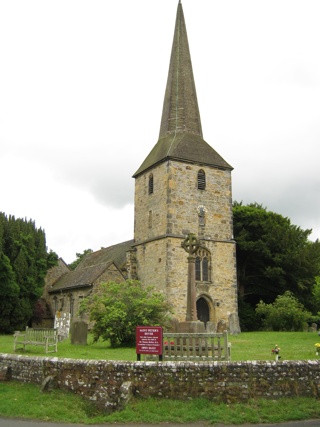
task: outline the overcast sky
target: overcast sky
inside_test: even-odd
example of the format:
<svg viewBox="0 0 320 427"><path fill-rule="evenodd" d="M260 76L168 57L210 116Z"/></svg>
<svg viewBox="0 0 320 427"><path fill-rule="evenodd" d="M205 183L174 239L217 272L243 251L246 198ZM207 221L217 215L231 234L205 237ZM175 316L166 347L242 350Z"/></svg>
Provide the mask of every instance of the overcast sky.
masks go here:
<svg viewBox="0 0 320 427"><path fill-rule="evenodd" d="M157 141L171 49L178 0L50 0L0 0L0 175L1 185L0 212L33 220L46 231L47 245L68 263L76 259L76 253L89 248L95 250L133 238L133 211L134 181L132 176ZM319 161L320 117L320 0L182 0L187 28L202 124L204 138L233 168L233 199L244 203L257 202L291 219L292 223L304 229L313 228L312 241L320 237L320 184Z"/></svg>

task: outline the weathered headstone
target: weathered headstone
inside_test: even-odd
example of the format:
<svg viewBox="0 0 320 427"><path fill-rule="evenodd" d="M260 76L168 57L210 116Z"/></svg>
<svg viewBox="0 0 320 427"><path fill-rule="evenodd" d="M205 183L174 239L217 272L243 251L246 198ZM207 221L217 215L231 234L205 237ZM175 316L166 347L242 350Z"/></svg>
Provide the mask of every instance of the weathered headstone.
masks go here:
<svg viewBox="0 0 320 427"><path fill-rule="evenodd" d="M82 321L72 321L70 330L71 336L71 344L78 345L87 345L88 325L86 322Z"/></svg>
<svg viewBox="0 0 320 427"><path fill-rule="evenodd" d="M218 323L217 328L217 332L220 333L224 332L227 328L226 323L222 318Z"/></svg>
<svg viewBox="0 0 320 427"><path fill-rule="evenodd" d="M229 332L234 335L237 334L239 334L241 331L239 323L239 317L235 313L231 313L229 316Z"/></svg>
<svg viewBox="0 0 320 427"><path fill-rule="evenodd" d="M217 332L216 328L217 330L215 322L209 321L206 324L206 332L209 333L215 333Z"/></svg>
<svg viewBox="0 0 320 427"><path fill-rule="evenodd" d="M318 328L318 325L316 323L312 323L311 326L311 328L312 332L316 332Z"/></svg>
<svg viewBox="0 0 320 427"><path fill-rule="evenodd" d="M69 334L70 326L70 313L65 313L57 312L55 316L54 327L58 329L58 336L60 342L64 339L68 338Z"/></svg>

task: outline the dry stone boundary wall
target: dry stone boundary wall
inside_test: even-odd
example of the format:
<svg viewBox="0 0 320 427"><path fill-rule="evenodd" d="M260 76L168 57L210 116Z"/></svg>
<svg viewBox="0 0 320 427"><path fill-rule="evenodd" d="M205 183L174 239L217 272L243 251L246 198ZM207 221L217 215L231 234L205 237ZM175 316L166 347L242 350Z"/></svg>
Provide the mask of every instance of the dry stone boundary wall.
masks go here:
<svg viewBox="0 0 320 427"><path fill-rule="evenodd" d="M78 360L53 357L31 357L22 355L0 354L0 372L3 378L42 385L46 385L76 393L94 402L101 408L109 412L123 407L132 395L143 398L153 397L190 399L202 396L217 402L242 402L252 398L273 398L300 396L320 397L320 361L314 360L302 361L262 362L249 361L244 362L136 362L93 360Z"/></svg>

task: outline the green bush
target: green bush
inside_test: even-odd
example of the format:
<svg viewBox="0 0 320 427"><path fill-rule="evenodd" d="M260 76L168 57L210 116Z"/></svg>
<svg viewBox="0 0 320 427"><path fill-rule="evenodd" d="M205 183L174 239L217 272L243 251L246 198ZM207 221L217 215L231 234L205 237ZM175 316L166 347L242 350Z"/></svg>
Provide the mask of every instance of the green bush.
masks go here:
<svg viewBox="0 0 320 427"><path fill-rule="evenodd" d="M290 291L286 291L283 295L279 295L272 304L267 304L262 301L257 305L256 310L257 315L261 317L265 329L276 331L302 331L311 315L311 313L305 310L304 306L298 301Z"/></svg>
<svg viewBox="0 0 320 427"><path fill-rule="evenodd" d="M122 283L109 282L99 285L96 292L84 300L80 311L89 313L90 320L94 322L92 331L95 342L101 337L104 341L109 339L112 347L115 347L121 344L128 345L134 345L135 341L135 334L136 326L166 326L169 321L170 311L170 306L165 300L164 294L154 291L153 287L143 288L140 282L136 281L128 280Z"/></svg>

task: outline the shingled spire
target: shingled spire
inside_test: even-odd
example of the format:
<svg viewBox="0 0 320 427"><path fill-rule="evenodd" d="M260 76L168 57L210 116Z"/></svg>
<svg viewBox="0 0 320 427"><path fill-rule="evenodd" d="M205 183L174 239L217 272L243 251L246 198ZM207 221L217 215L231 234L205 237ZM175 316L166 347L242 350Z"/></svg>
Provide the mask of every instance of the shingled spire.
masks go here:
<svg viewBox="0 0 320 427"><path fill-rule="evenodd" d="M179 2L178 7L169 70L163 108L159 138L168 134L173 134L181 132L188 132L202 136L201 122L194 79L188 41L184 16L181 2Z"/></svg>
<svg viewBox="0 0 320 427"><path fill-rule="evenodd" d="M181 1L179 0L174 33L166 90L164 99L159 138L157 143L134 175L136 177L147 170L169 159L184 162L213 166L224 169L233 169L211 146L203 140L201 122L193 73L185 21Z"/></svg>

